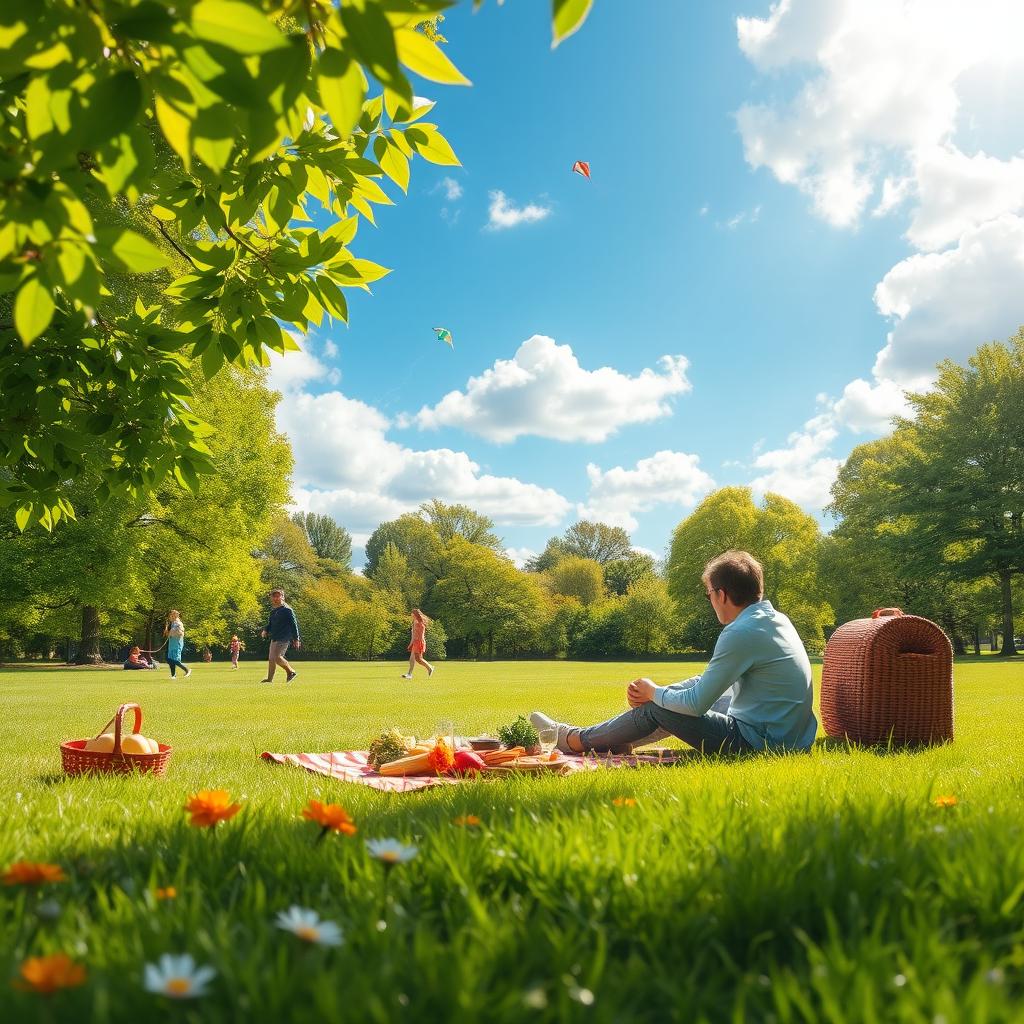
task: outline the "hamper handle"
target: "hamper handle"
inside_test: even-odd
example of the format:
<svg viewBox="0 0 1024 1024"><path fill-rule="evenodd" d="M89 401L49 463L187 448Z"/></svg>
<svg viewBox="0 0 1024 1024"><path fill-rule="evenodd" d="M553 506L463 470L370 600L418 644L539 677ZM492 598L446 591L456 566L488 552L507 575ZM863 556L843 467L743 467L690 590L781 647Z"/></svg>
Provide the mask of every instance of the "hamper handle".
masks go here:
<svg viewBox="0 0 1024 1024"><path fill-rule="evenodd" d="M136 734L141 730L142 716L141 708L137 703L129 702L119 706L114 716L101 731L98 735L103 735L113 724L115 732L114 746L112 753L116 756L122 755L121 742L123 727L123 719L126 712L134 709L134 727L131 731Z"/></svg>
<svg viewBox="0 0 1024 1024"><path fill-rule="evenodd" d="M871 618L876 619L881 617L898 616L905 615L901 609L894 607L883 608L877 609L872 613Z"/></svg>

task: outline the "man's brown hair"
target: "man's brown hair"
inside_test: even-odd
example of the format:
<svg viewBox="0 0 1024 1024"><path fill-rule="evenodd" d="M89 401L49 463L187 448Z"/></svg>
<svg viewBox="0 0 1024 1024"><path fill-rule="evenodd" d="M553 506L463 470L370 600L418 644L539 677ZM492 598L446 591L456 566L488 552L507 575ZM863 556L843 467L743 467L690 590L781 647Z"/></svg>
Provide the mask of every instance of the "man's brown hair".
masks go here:
<svg viewBox="0 0 1024 1024"><path fill-rule="evenodd" d="M702 576L704 583L714 590L723 590L735 605L746 606L762 599L764 586L762 565L749 553L737 550L729 550L708 562Z"/></svg>

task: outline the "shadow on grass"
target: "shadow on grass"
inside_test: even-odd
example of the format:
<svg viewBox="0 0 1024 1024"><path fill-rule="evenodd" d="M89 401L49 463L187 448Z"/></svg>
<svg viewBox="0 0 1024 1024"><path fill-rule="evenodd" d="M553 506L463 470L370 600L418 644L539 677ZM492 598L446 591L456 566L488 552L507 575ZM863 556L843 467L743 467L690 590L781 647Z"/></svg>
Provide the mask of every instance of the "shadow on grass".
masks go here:
<svg viewBox="0 0 1024 1024"><path fill-rule="evenodd" d="M909 754L922 754L940 746L944 746L953 741L946 741L931 744L922 742L906 743L889 742L872 744L859 743L847 738L839 738L826 736L816 739L815 744L816 749L832 752L845 753L851 753L855 752L872 754L878 757L884 757Z"/></svg>

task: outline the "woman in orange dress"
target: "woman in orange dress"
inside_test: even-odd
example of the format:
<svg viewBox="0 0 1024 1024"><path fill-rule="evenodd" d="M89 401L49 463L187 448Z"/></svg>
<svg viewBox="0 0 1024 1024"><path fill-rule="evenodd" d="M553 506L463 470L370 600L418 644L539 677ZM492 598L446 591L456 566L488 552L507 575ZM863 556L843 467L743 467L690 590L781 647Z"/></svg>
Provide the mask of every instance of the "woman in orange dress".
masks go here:
<svg viewBox="0 0 1024 1024"><path fill-rule="evenodd" d="M401 677L410 680L413 676L414 667L417 663L425 667L428 672L428 677L433 674L434 668L423 658L426 648L426 629L430 622L429 618L418 608L412 610L411 640L407 648L410 652L409 667L408 672Z"/></svg>

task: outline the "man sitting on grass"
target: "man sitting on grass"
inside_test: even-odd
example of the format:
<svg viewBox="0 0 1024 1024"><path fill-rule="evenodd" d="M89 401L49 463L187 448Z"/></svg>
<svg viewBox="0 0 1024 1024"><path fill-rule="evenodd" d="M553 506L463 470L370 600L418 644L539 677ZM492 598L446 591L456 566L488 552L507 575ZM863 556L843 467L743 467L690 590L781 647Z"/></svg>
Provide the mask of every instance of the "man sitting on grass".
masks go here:
<svg viewBox="0 0 1024 1024"><path fill-rule="evenodd" d="M537 711L530 716L535 728L557 728L559 749L568 754L589 751L629 753L634 745L673 735L705 753L739 753L766 749L782 751L807 750L812 746L818 726L812 709L813 686L811 668L804 646L790 620L763 598L763 569L757 560L744 551L729 551L708 563L702 577L706 595L724 628L719 637L711 660L702 674L686 681L662 687L645 678L635 679L627 688L628 711L600 724L582 728L555 722ZM726 714L712 710L712 704L732 686L734 691Z"/></svg>

